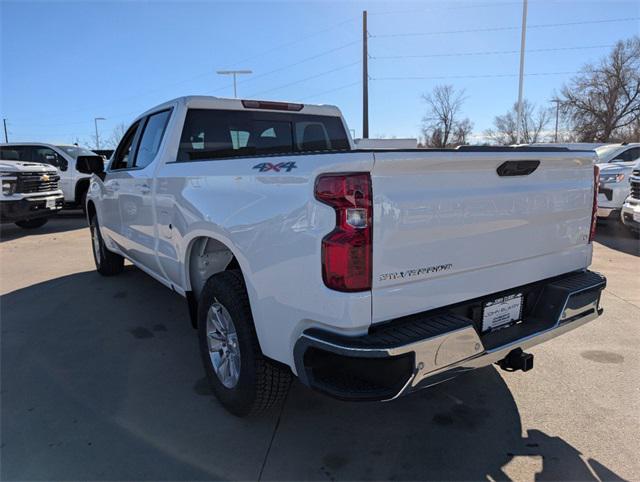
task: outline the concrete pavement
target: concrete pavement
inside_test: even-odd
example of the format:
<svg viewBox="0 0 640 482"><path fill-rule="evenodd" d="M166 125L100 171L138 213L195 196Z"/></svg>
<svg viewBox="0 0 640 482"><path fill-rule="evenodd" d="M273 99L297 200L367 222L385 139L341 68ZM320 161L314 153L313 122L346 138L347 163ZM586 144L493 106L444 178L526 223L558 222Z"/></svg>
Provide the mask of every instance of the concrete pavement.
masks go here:
<svg viewBox="0 0 640 482"><path fill-rule="evenodd" d="M204 380L194 331L190 328L184 301L131 265L120 277L104 278L94 272L88 232L81 216L63 215L36 232L3 225L0 248L1 398L0 477L4 480L209 480L213 479L316 480L374 479L431 480L590 480L637 479L640 472L640 383L640 279L640 243L615 226L601 226L592 268L608 276L608 287L603 300L605 314L595 322L534 349L536 367L529 373L505 373L489 367L391 403L345 403L331 400L295 383L283 405L262 417L242 420L228 415L212 397Z"/></svg>

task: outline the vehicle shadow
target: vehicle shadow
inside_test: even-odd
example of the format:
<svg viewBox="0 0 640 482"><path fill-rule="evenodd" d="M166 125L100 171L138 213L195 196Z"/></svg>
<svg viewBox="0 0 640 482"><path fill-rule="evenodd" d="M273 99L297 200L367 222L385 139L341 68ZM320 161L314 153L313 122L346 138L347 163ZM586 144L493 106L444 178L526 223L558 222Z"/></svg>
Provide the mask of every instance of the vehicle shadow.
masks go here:
<svg viewBox="0 0 640 482"><path fill-rule="evenodd" d="M9 241L32 235L40 235L67 232L87 227L87 222L81 210L76 211L66 211L50 218L44 226L34 229L23 229L14 224L0 224L0 242Z"/></svg>
<svg viewBox="0 0 640 482"><path fill-rule="evenodd" d="M636 256L640 256L640 239L634 237L632 233L620 222L616 220L598 221L595 241L612 249Z"/></svg>
<svg viewBox="0 0 640 482"><path fill-rule="evenodd" d="M527 457L542 461L538 479L587 480L618 478L598 461L584 461L577 450L561 438L532 429L523 437L518 407L498 371L490 367L390 403L346 403L332 400L294 383L285 403L259 418L239 419L227 414L214 399L203 376L195 332L190 327L184 300L131 266L119 276L105 279L93 272L78 273L17 290L0 297L1 341L1 480L209 480L213 479L344 480L376 479L449 480L508 479L505 467L516 457Z"/></svg>

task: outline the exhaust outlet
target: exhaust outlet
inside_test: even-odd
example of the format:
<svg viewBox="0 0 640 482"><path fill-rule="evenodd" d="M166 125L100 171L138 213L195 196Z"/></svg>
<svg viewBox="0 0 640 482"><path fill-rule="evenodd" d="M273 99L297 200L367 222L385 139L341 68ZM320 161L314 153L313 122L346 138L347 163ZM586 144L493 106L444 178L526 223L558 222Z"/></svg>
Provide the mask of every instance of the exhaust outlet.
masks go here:
<svg viewBox="0 0 640 482"><path fill-rule="evenodd" d="M510 352L505 358L497 362L501 369L511 372L521 370L524 372L531 370L533 367L533 362L534 358L533 354L523 352L522 348L516 348Z"/></svg>

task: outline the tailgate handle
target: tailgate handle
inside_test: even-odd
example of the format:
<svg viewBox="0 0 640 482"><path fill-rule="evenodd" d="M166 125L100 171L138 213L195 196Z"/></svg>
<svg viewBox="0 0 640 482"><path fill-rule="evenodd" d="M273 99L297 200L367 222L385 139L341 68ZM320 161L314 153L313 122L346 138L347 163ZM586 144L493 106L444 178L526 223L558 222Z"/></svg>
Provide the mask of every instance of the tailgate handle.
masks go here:
<svg viewBox="0 0 640 482"><path fill-rule="evenodd" d="M534 172L540 164L540 160L520 160L518 161L507 161L502 164L497 168L497 172L499 176L521 176L528 175Z"/></svg>

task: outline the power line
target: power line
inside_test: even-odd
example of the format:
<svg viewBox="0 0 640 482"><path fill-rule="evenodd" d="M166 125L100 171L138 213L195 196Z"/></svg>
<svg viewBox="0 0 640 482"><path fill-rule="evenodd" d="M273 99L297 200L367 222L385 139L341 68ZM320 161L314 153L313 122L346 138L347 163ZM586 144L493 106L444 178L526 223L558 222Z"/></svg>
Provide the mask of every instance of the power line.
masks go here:
<svg viewBox="0 0 640 482"><path fill-rule="evenodd" d="M331 26L303 36L296 39L279 44L269 49L240 60L233 65L241 64L246 62L263 56L274 51L297 44L304 40L314 37L333 30L355 20L359 19L359 17L350 17Z"/></svg>
<svg viewBox="0 0 640 482"><path fill-rule="evenodd" d="M235 65L263 56L274 51L283 49L299 43L304 40L321 35L336 29L348 23L359 19L359 17L349 17L326 28L301 36L296 39L278 44L268 49L252 55L236 62ZM152 94L156 94L168 88L201 78L213 75L213 71L209 70L197 74L188 78L169 83L163 86L145 90L137 94L109 101L109 105L135 99ZM89 112L99 110L104 110L102 106L97 105L92 107L83 107L79 109L67 110L67 113ZM225 85L211 92L219 92L229 87ZM50 116L45 115L38 118L55 119L55 116ZM346 48L349 44L346 44L330 51L338 50L342 48ZM268 72L273 73L285 69L285 67ZM267 75L267 73L253 77L256 78ZM68 125L80 124L84 122L75 122ZM23 118L17 120L29 121L29 119ZM323 55L329 51L317 55L319 56ZM16 120L12 116L12 121ZM306 59L299 62L306 61Z"/></svg>
<svg viewBox="0 0 640 482"><path fill-rule="evenodd" d="M263 77L300 65L304 63L344 49L359 43L361 40L356 40L321 52L317 54L301 59L293 63L285 65L263 73L242 80L237 82L239 84L250 82ZM209 91L211 93L216 92L229 87L225 85L225 87Z"/></svg>
<svg viewBox="0 0 640 482"><path fill-rule="evenodd" d="M450 7L434 6L419 9L403 10L377 11L369 12L369 15L385 15L402 14L423 12L432 11L439 11L458 10L472 8L503 7L508 6L521 5L521 2L492 2L494 3L476 4L462 5Z"/></svg>
<svg viewBox="0 0 640 482"><path fill-rule="evenodd" d="M315 94L298 99L300 101L304 101L311 98L319 97L319 96L331 93L338 91L343 90L350 87L361 84L360 80L353 82L328 90L323 91Z"/></svg>
<svg viewBox="0 0 640 482"><path fill-rule="evenodd" d="M468 56L494 55L511 54L515 54L519 53L519 50L502 50L500 51L484 51L466 52L444 53L431 54L409 55L374 56L369 57L374 60L404 59L431 58L447 57ZM593 46L586 46L564 47L553 48L531 49L526 50L527 53L533 53L546 52L561 51L584 50L589 49L610 48L615 45L595 45Z"/></svg>
<svg viewBox="0 0 640 482"><path fill-rule="evenodd" d="M476 28L472 29L466 29L443 31L420 32L371 35L372 38L388 38L401 37L424 36L450 34L469 33L487 32L520 30L522 28L518 26L504 26L502 27ZM545 24L529 25L526 29L545 28L597 24L622 22L635 21L640 20L640 17L628 17L630 18L616 19L595 20L563 23Z"/></svg>
<svg viewBox="0 0 640 482"><path fill-rule="evenodd" d="M519 74L475 74L471 75L460 75L438 76L418 76L396 77L382 77L372 78L371 80L377 81L384 80L433 80L456 79L465 79L500 78L517 77ZM564 72L552 72L530 73L526 73L525 76L541 76L564 75L571 75L579 73L575 71L566 71Z"/></svg>
<svg viewBox="0 0 640 482"><path fill-rule="evenodd" d="M355 65L360 64L360 61L356 61L351 63L335 68L301 79L273 88L255 93L249 97L256 97L263 94L268 93L275 91L301 83L335 72L351 67Z"/></svg>

